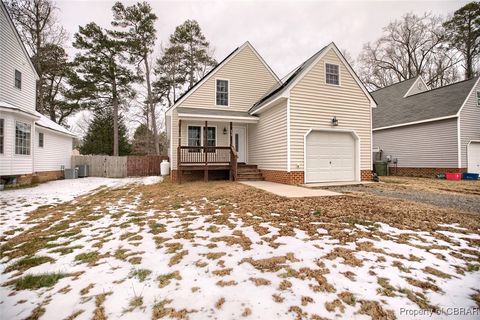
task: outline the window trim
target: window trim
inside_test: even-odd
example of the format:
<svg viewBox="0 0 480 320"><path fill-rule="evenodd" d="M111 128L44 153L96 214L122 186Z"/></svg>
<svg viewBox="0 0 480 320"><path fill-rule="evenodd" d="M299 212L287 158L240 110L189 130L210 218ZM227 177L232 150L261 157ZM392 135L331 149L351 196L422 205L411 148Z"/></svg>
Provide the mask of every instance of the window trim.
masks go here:
<svg viewBox="0 0 480 320"><path fill-rule="evenodd" d="M477 106L478 107L480 107L480 90L477 90L476 92Z"/></svg>
<svg viewBox="0 0 480 320"><path fill-rule="evenodd" d="M187 132L186 136L187 140L187 146L189 146L188 141L189 140L188 133L190 127L200 127L200 144L199 148L205 147L204 146L204 138L205 126L203 125L188 124L187 127ZM218 129L216 125L208 125L208 128L215 128L215 146L213 147L216 147L218 143ZM200 152L200 150L196 151L194 150L190 150L190 152Z"/></svg>
<svg viewBox="0 0 480 320"><path fill-rule="evenodd" d="M25 122L17 120L15 120L15 125L13 133L14 133L14 155L16 156L27 157L31 157L32 153L32 124L30 123ZM16 136L17 125L18 123L25 124L30 127L30 131L28 147L28 154L18 153L17 152L17 134Z"/></svg>
<svg viewBox="0 0 480 320"><path fill-rule="evenodd" d="M20 90L22 89L22 72L20 70L16 69L14 71L14 87ZM17 71L20 76L18 82L19 80L19 86L17 86Z"/></svg>
<svg viewBox="0 0 480 320"><path fill-rule="evenodd" d="M215 104L213 105L220 107L230 107L230 97L231 93L230 86L230 79L222 78L215 78L215 94L214 98L215 100ZM227 81L227 105L225 105L217 104L217 81L220 81Z"/></svg>
<svg viewBox="0 0 480 320"><path fill-rule="evenodd" d="M44 148L45 138L45 136L43 132L39 132L38 141L38 147L40 148ZM41 140L40 138L41 136Z"/></svg>
<svg viewBox="0 0 480 320"><path fill-rule="evenodd" d="M4 155L5 151L5 120L4 118L0 118L0 125L1 123L0 129L1 127L0 134L1 147L0 150L0 155Z"/></svg>
<svg viewBox="0 0 480 320"><path fill-rule="evenodd" d="M341 86L340 64L329 62L324 62L324 81L326 85L338 87ZM330 83L327 82L327 65L333 65L338 67L338 84Z"/></svg>

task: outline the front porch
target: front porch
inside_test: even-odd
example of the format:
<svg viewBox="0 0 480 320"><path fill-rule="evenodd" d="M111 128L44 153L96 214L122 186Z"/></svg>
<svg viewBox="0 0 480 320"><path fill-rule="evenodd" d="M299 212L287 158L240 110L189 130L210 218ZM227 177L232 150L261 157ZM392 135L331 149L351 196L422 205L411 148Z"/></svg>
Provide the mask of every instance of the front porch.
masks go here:
<svg viewBox="0 0 480 320"><path fill-rule="evenodd" d="M249 116L248 113L223 110L222 117L218 115L218 111L212 110L187 108L178 108L178 118L177 127L178 137L176 147L176 181L180 183L185 180L190 180L194 177L198 178L201 171L204 181L208 181L210 176L218 178L222 174L227 179L234 181L244 178L261 178L261 174L255 166L247 165L248 139L247 133L248 124L258 121L257 117Z"/></svg>

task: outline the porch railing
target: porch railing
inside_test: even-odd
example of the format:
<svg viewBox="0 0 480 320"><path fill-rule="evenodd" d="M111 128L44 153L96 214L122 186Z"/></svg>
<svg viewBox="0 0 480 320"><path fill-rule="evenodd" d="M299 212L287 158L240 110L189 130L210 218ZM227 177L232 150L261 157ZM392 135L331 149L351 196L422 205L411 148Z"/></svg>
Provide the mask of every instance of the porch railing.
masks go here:
<svg viewBox="0 0 480 320"><path fill-rule="evenodd" d="M218 165L225 165L230 166L231 173L233 179L236 179L237 173L237 153L234 147L226 146L179 146L177 152L178 166L193 165L201 166Z"/></svg>

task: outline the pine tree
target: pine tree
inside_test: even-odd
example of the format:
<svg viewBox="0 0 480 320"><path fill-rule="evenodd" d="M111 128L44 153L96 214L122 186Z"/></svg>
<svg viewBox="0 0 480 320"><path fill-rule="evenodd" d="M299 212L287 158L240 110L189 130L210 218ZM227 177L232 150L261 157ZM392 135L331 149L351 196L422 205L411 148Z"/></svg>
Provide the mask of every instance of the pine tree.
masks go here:
<svg viewBox="0 0 480 320"><path fill-rule="evenodd" d="M480 2L472 2L467 4L455 12L452 18L444 24L447 34L447 38L451 45L462 53L464 60L465 78L468 79L474 76L474 69L475 63L480 54Z"/></svg>
<svg viewBox="0 0 480 320"><path fill-rule="evenodd" d="M203 34L197 21L193 20L187 20L181 25L177 26L174 33L170 37L170 42L171 46L178 46L182 48L182 59L186 73L186 79L188 83L188 89L192 87L197 81L199 77L203 76L208 68L215 65L217 63L211 55L210 49L210 45Z"/></svg>
<svg viewBox="0 0 480 320"><path fill-rule="evenodd" d="M113 144L113 133L114 129L113 120L113 114L109 110L103 109L103 110L95 112L93 119L90 123L82 144L80 148L80 153L87 155L114 155ZM122 156L130 154L131 148L127 138L127 130L122 116L119 116L118 123L119 155Z"/></svg>
<svg viewBox="0 0 480 320"><path fill-rule="evenodd" d="M147 109L151 120L155 150L156 154L160 154L158 133L156 115L156 107L152 96L151 69L149 58L153 51L155 45L156 35L155 23L157 18L148 2L139 3L126 7L120 2L116 2L112 9L114 18L111 25L121 28L112 33L116 38L128 42L127 48L130 53L131 62L137 65L143 64L144 70L137 68L139 75L143 77L147 88Z"/></svg>
<svg viewBox="0 0 480 320"><path fill-rule="evenodd" d="M127 59L126 54L128 50L128 43L114 38L108 30L104 30L96 24L92 22L83 27L79 27L79 31L75 35L75 39L73 46L80 51L75 58L75 62L78 67L76 70L79 75L75 82L75 86L74 90L77 90L77 94L90 101L90 105L111 109L113 118L113 155L119 155L119 130L118 126L119 112L119 107L124 99L133 97L135 93L132 87L132 83L139 80L138 78L125 63Z"/></svg>

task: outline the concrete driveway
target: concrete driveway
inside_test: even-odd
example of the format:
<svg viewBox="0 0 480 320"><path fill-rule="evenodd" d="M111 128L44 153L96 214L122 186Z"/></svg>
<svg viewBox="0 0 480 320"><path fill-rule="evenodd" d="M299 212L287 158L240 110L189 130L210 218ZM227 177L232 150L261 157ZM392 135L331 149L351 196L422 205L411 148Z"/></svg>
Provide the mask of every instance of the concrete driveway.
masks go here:
<svg viewBox="0 0 480 320"><path fill-rule="evenodd" d="M301 187L283 184L266 181L242 181L240 183L260 189L280 196L291 198L313 197L334 196L341 195L341 193L336 192L327 190L317 189L309 189Z"/></svg>

